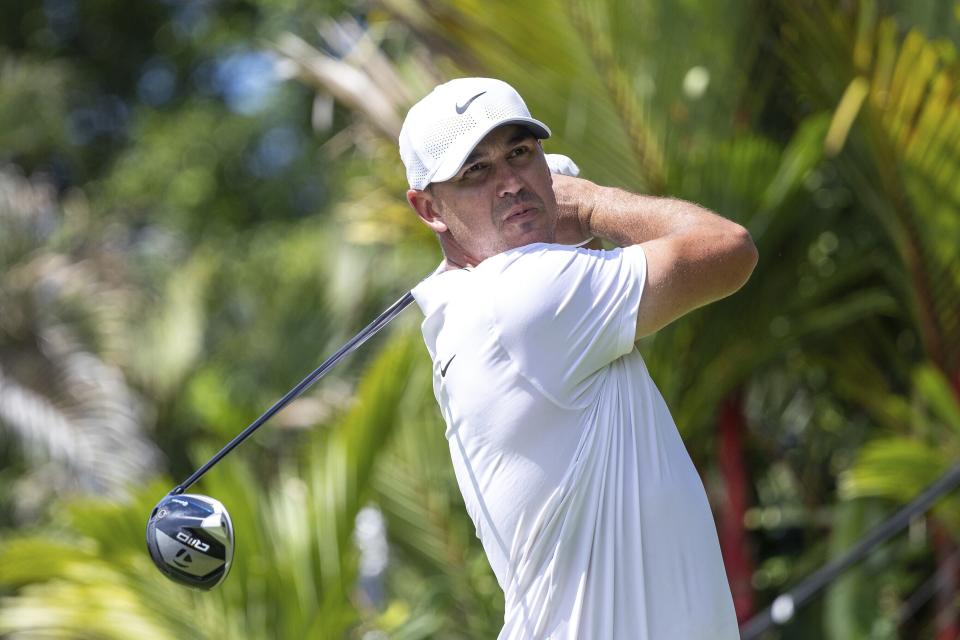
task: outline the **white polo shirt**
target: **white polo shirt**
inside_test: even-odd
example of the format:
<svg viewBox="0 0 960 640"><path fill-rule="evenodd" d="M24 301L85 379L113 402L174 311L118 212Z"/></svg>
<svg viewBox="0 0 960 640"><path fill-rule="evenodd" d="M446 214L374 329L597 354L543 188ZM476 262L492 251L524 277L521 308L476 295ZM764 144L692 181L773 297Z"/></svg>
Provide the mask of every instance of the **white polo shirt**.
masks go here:
<svg viewBox="0 0 960 640"><path fill-rule="evenodd" d="M475 268L438 273L421 282L412 292L425 317L421 330L434 365L434 391L445 421L453 466L466 506L505 597L505 621L499 639L732 640L740 637L706 493L666 406L634 344L636 320L646 273L645 256L639 247L601 251L535 243L488 258Z"/></svg>

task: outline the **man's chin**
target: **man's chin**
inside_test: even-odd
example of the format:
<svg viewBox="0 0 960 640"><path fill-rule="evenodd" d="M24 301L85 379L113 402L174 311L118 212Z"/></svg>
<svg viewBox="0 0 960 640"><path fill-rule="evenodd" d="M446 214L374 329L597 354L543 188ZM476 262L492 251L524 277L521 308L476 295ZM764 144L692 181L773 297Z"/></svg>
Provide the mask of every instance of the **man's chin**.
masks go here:
<svg viewBox="0 0 960 640"><path fill-rule="evenodd" d="M512 249L539 243L550 243L554 242L552 234L542 233L528 233L511 240L505 245L504 250Z"/></svg>
<svg viewBox="0 0 960 640"><path fill-rule="evenodd" d="M537 243L554 243L556 235L555 229L541 224L529 224L514 230L506 239L511 248L519 247Z"/></svg>

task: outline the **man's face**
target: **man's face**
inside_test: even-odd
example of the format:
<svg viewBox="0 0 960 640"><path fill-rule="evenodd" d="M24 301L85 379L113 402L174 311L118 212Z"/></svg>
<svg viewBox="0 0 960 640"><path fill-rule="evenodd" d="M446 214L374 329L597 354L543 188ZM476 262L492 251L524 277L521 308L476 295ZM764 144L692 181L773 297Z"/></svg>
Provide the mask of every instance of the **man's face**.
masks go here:
<svg viewBox="0 0 960 640"><path fill-rule="evenodd" d="M539 142L525 127L514 125L505 125L495 129L482 140L468 157L458 173L449 181L432 184L428 191L421 192L430 211L428 217L414 204L428 225L440 234L448 252L450 243L468 259L475 263L509 249L537 242L552 242L555 236L557 209L550 172Z"/></svg>

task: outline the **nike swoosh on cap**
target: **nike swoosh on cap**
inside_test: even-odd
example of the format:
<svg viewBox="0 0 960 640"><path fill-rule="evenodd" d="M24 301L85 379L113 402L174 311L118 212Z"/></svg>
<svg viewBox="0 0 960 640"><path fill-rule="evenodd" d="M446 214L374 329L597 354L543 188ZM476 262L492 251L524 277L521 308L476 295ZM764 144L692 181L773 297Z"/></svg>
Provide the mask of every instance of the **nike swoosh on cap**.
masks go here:
<svg viewBox="0 0 960 640"><path fill-rule="evenodd" d="M456 106L456 112L459 114L463 114L474 100L482 95L486 93L485 91L475 95L465 102L462 106L458 104Z"/></svg>

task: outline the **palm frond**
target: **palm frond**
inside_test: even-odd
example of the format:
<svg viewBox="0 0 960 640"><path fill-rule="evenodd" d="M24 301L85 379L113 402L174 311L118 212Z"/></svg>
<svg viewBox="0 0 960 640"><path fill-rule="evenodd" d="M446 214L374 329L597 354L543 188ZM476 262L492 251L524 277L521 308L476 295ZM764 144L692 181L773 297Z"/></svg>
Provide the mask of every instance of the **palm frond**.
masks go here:
<svg viewBox="0 0 960 640"><path fill-rule="evenodd" d="M756 277L734 296L693 313L663 330L642 346L645 357L681 428L689 436L703 437L712 426L713 413L719 401L761 369L778 359L789 347L815 342L871 317L896 313L895 299L869 281L881 263L851 244L842 245L832 229L833 221L826 213L818 220L810 214L813 205L804 186L808 177L822 162L822 143L829 119L820 114L805 120L783 150L763 138L744 136L714 147L697 162L687 166L683 180L674 189L746 224L753 233L761 255ZM822 243L824 234L830 235L834 246L828 278L810 267L808 254ZM744 314L741 299L751 299L750 313Z"/></svg>
<svg viewBox="0 0 960 640"><path fill-rule="evenodd" d="M84 491L122 497L127 487L156 471L159 460L158 452L142 434L143 412L142 403L126 385L121 373L88 353L74 352L57 359L58 372L54 387L59 387L63 394L56 400L23 386L0 371L0 424L15 435L34 464L42 468L45 473L33 473L21 482L33 489L18 495L33 496L36 502L21 507L34 509L48 500L52 492ZM55 463L52 468L43 464L46 460Z"/></svg>
<svg viewBox="0 0 960 640"><path fill-rule="evenodd" d="M123 343L128 306L132 298L126 285L103 275L93 255L79 259L56 248L58 233L63 231L64 216L48 184L6 171L0 173L0 222L4 227L0 258L4 267L0 280L0 300L3 304L0 334L0 435L7 435L27 457L28 463L15 494L21 519L32 519L53 494L86 491L121 497L129 484L139 482L156 471L160 454L143 434L149 415L144 403L129 385L122 371L101 354L115 354ZM17 242L21 248L9 250Z"/></svg>
<svg viewBox="0 0 960 640"><path fill-rule="evenodd" d="M842 476L839 490L841 497L847 499L867 497L880 497L904 503L912 499L941 476L949 467L952 459L949 452L914 439L905 437L893 437L873 441L864 447L854 467ZM960 525L957 508L960 498L950 497L943 500L933 509L932 513L952 528Z"/></svg>
<svg viewBox="0 0 960 640"><path fill-rule="evenodd" d="M408 372L416 345L409 331L396 333L374 361L358 390L357 403L333 426L316 431L300 454L281 466L273 481L261 478L241 452L217 466L202 480L202 490L216 496L229 508L236 531L236 553L231 575L215 592L194 593L167 580L154 569L143 547L143 525L152 505L166 489L158 482L140 490L127 503L76 499L59 504L54 530L61 533L16 536L0 543L0 586L15 590L0 606L0 634L36 633L113 638L129 637L131 628L144 639L233 637L262 640L279 637L343 637L360 622L360 608L353 606L357 554L350 541L357 511L367 499L373 464L391 437L408 383ZM209 451L196 451L198 459L207 457Z"/></svg>
<svg viewBox="0 0 960 640"><path fill-rule="evenodd" d="M220 606L186 591L161 577L152 565L142 546L144 519L162 486L154 484L139 492L127 503L74 499L66 504L69 508L58 510L57 527L47 533L23 534L0 541L0 560L5 568L0 577L0 583L8 595L0 601L0 633L12 636L46 634L56 637L126 638L134 629L137 637L149 640L164 640L170 638L213 638L224 632L242 638L239 621L226 618ZM184 616L186 608L194 612Z"/></svg>
<svg viewBox="0 0 960 640"><path fill-rule="evenodd" d="M938 368L927 365L919 367L914 374L914 382L917 393L929 408L933 419L938 421L945 427L954 433L955 437L960 436L960 399L951 386L949 381Z"/></svg>
<svg viewBox="0 0 960 640"><path fill-rule="evenodd" d="M216 260L203 253L199 253L184 264L173 268L159 297L143 310L140 322L127 330L129 342L137 344L126 350L125 361L132 375L142 387L149 389L152 397L162 402L181 388L184 379L192 369L202 352L205 315L204 301L214 272L218 265Z"/></svg>
<svg viewBox="0 0 960 640"><path fill-rule="evenodd" d="M837 11L820 2L813 3L813 10L802 9L800 3L781 3L795 37L784 42L784 58L791 67L793 83L820 108L837 108L828 144L866 209L876 217L896 247L906 277L898 294L907 302L928 356L948 373L960 369L960 263L956 259L956 238L960 237L960 192L956 187L960 163L960 147L952 142L960 138L960 69L955 48L949 42L929 40L914 29L902 37L893 18L879 16L875 3L865 0L859 4L856 23L842 20Z"/></svg>
<svg viewBox="0 0 960 640"><path fill-rule="evenodd" d="M502 623L502 603L498 586L481 548L462 501L450 464L443 424L436 409L432 392L432 372L427 359L421 358L410 371L408 392L400 414L401 425L380 462L373 480L376 501L386 517L389 536L394 552L391 573L401 577L405 589L392 595L411 611L404 623L391 632L399 636L422 637L425 629L435 629L433 635L454 638L489 637L496 634ZM449 611L451 615L437 621L436 610Z"/></svg>
<svg viewBox="0 0 960 640"><path fill-rule="evenodd" d="M824 595L824 638L831 640L850 640L877 637L880 628L894 628L896 621L896 601L891 597L906 581L899 556L903 555L902 549L888 547L878 551L864 563L851 569L830 586ZM836 557L847 551L887 514L881 500L857 500L838 504L835 508L828 548L829 557Z"/></svg>

